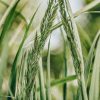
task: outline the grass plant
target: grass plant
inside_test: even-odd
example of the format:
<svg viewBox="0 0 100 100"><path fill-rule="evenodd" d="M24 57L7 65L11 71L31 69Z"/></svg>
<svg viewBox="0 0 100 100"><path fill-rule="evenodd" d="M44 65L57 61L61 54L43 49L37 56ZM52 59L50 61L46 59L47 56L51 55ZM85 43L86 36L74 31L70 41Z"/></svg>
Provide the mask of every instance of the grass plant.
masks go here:
<svg viewBox="0 0 100 100"><path fill-rule="evenodd" d="M94 33L94 40L92 40L88 30L84 30L87 29L78 22L74 19L81 15L90 14L91 18L97 18L100 12L99 10L100 0L92 1L84 7L75 13L72 13L72 9L69 0L48 0L47 7L43 18L37 29L33 30L32 29L34 23L33 22L37 16L38 11L40 8L41 4L39 5L34 13L31 11L33 14L31 18L28 23L25 16L23 16L21 12L25 5L18 11L18 5L21 0L12 0L10 3L12 4L6 3L10 1L0 0L0 5L7 7L4 13L0 15L1 16L0 21L0 100L55 100L56 95L57 91L53 94L54 89L58 89L62 95L62 100L69 100L69 98L73 97L73 100L99 100L100 96L100 60L99 62L100 56L100 26L97 33ZM60 62L56 62L52 64L52 58L53 60L51 47L52 33L59 29L60 27L60 31L63 38L63 50L60 55L63 55L63 64L60 64L60 69L55 70ZM10 78L6 81L9 83L7 87L6 93L3 93L3 89L5 77L5 72L10 69L10 73L6 73ZM28 47L24 47L27 40L32 33L35 35L32 38L31 44L27 41ZM50 36L48 44L47 54L43 55L44 47L47 41ZM69 70L72 64L74 74L69 75ZM54 76L58 70L61 70L62 74L57 77ZM72 85L71 82L75 82L73 81L77 80L78 85ZM59 20L55 25L55 21L57 18L59 14ZM55 59L62 59L55 54L58 57ZM46 56L46 61L44 61L44 56ZM70 58L72 58L70 64L69 63ZM16 51L14 54L11 50ZM92 25L94 23L88 22ZM56 68L52 68L53 65ZM52 73L51 71L56 70ZM100 21L100 16L98 20ZM16 24L18 26L16 29ZM29 2L32 0L28 1ZM87 1L89 0L84 0ZM1 12L1 7L0 10Z"/></svg>

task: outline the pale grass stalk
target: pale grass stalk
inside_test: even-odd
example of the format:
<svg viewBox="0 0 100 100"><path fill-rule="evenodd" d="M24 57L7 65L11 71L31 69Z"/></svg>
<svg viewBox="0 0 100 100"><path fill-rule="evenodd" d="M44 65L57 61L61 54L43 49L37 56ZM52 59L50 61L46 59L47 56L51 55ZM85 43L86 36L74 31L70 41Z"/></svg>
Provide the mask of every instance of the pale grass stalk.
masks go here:
<svg viewBox="0 0 100 100"><path fill-rule="evenodd" d="M48 45L48 49L47 62L47 83L46 88L47 100L51 100L51 95L50 82L50 44L51 34L50 37Z"/></svg>
<svg viewBox="0 0 100 100"><path fill-rule="evenodd" d="M88 100L88 96L87 95L85 82L84 75L84 64L82 52L81 44L78 32L76 24L74 20L74 19L70 5L68 0L66 0L67 5L69 10L69 15L71 18L73 30L73 32L76 44L77 48L76 46L77 50L77 51L79 55L78 55L80 59L80 70L81 72L80 77L82 88L84 99L84 100Z"/></svg>
<svg viewBox="0 0 100 100"><path fill-rule="evenodd" d="M44 81L43 69L42 62L42 57L40 57L39 60L39 73L40 83L41 87L40 85L41 89L40 93L41 97L42 100L46 100L45 88Z"/></svg>
<svg viewBox="0 0 100 100"><path fill-rule="evenodd" d="M74 17L76 17L80 15L85 12L86 12L93 8L97 5L100 4L100 0L96 0L92 2L86 6L82 8L74 14Z"/></svg>

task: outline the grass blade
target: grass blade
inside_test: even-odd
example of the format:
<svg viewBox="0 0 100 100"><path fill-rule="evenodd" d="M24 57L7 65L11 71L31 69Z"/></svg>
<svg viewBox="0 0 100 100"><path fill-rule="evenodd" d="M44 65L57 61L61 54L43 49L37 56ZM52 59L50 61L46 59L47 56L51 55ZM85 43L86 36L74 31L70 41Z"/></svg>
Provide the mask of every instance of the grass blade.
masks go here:
<svg viewBox="0 0 100 100"><path fill-rule="evenodd" d="M27 69L25 73L26 73L25 76L26 77L24 81L25 81L25 88L24 88L26 92L25 97L30 100L31 99L27 97L31 97L30 96L31 91L35 92L34 88L32 91L33 85L36 83L34 83L36 75L39 69L39 67L38 62L41 55L41 53L43 49L46 39L48 36L50 32L50 27L51 29L54 20L57 9L57 6L55 2L56 1L50 0L48 6L48 7L45 14L41 24L40 33L41 31L41 37L37 36L38 34L36 35L34 43L34 48L32 45L32 48L30 50L26 51L28 53L27 62ZM20 81L22 81L21 79Z"/></svg>
<svg viewBox="0 0 100 100"><path fill-rule="evenodd" d="M100 88L99 86L100 84L100 79L99 81L100 77L100 37L99 40L97 44L96 54L93 67L93 71L92 75L90 88L89 95L89 100L99 100L100 99L99 96L100 90L99 92Z"/></svg>
<svg viewBox="0 0 100 100"><path fill-rule="evenodd" d="M61 85L67 82L69 82L77 79L77 76L75 75L71 75L73 76L68 76L65 78L56 80L51 82L51 87Z"/></svg>
<svg viewBox="0 0 100 100"><path fill-rule="evenodd" d="M78 79L79 86L82 88L82 93L84 97L85 100L89 100L88 99L86 91L86 89L84 75L84 64L82 52L81 47L81 45L77 29L75 21L74 21L72 13L69 2L68 0L64 1L66 0L58 0L59 2L60 10L62 18L62 22L64 27L65 33L66 31L68 41L69 43L70 49L72 53L73 61L75 69ZM69 20L70 18L70 22Z"/></svg>
<svg viewBox="0 0 100 100"><path fill-rule="evenodd" d="M64 45L63 49L64 48L63 56L64 62L64 76L66 79L67 75L67 47L66 42L67 42L64 36L64 34L62 30L62 28L60 29L61 31L64 43L63 45ZM67 100L67 81L63 86L63 100Z"/></svg>
<svg viewBox="0 0 100 100"><path fill-rule="evenodd" d="M39 77L40 89L40 96L41 100L46 100L45 88L44 84L44 80L43 69L42 62L42 58L40 58L39 63Z"/></svg>
<svg viewBox="0 0 100 100"><path fill-rule="evenodd" d="M69 76L65 77L67 78L57 79L50 82L50 87L53 88L51 87L62 85L66 83L66 82L70 82L77 79L77 76L76 75L73 75ZM36 90L39 91L41 89L39 88Z"/></svg>
<svg viewBox="0 0 100 100"><path fill-rule="evenodd" d="M9 11L8 16L4 17L6 18L4 24L3 28L0 34L0 47L2 47L1 54L1 56L0 69L1 72L0 73L0 77L1 81L3 78L3 76L2 76L4 72L5 68L7 64L8 52L9 47L8 46L9 37L10 33L9 35L8 32L12 25L15 18L16 18L17 14L15 14L16 6L17 8L18 0L16 3L15 2L13 6ZM2 81L1 83L0 85L2 85Z"/></svg>
<svg viewBox="0 0 100 100"><path fill-rule="evenodd" d="M15 90L16 84L16 70L18 58L20 54L21 50L25 40L26 40L26 39L28 35L29 30L33 20L37 11L36 9L36 11L33 15L28 26L27 27L22 41L20 45L14 60L11 71L10 84L10 89L13 95L15 95L15 92L16 88ZM8 100L10 100L9 97ZM10 94L9 93L9 95L10 95Z"/></svg>
<svg viewBox="0 0 100 100"><path fill-rule="evenodd" d="M17 11L17 8L15 12L15 13L21 17L19 18L21 18L27 23L26 19L25 18L21 13L19 9L19 11ZM2 0L0 0L0 4L1 3L4 5L6 5L4 6L8 8L9 6L7 3ZM22 9L24 6L21 8Z"/></svg>
<svg viewBox="0 0 100 100"><path fill-rule="evenodd" d="M94 1L92 2L88 5L87 5L73 14L74 19L75 18L82 14L83 13L100 13L99 11L93 11L93 12L90 10L100 4L100 1L98 0L99 1ZM58 23L51 28L51 32L52 31L60 27L61 25L62 27L62 22L60 22Z"/></svg>
<svg viewBox="0 0 100 100"><path fill-rule="evenodd" d="M0 46L2 43L2 41L5 35L10 28L14 20L17 15L16 16L15 10L17 6L17 5L19 2L19 0L18 0L13 7L9 13L4 23L4 25L1 33L0 34Z"/></svg>
<svg viewBox="0 0 100 100"><path fill-rule="evenodd" d="M11 3L11 4L5 13L0 21L0 29L2 25L5 21L8 15L11 17L12 12L11 14L10 11L11 13L13 9L17 7L14 6L17 5L19 1L20 0L13 0Z"/></svg>
<svg viewBox="0 0 100 100"><path fill-rule="evenodd" d="M67 59L66 54L67 56L66 51L66 44L65 46L66 42L64 40L64 77L67 77ZM65 83L63 87L63 100L67 100L67 83Z"/></svg>
<svg viewBox="0 0 100 100"><path fill-rule="evenodd" d="M46 90L46 94L47 100L51 100L51 96L50 83L50 44L51 34L50 37L48 45L48 49L47 62L47 79Z"/></svg>
<svg viewBox="0 0 100 100"><path fill-rule="evenodd" d="M89 4L78 11L76 12L74 16L76 17L82 14L83 13L88 11L94 8L95 6L100 5L100 0L95 0L97 1L94 1Z"/></svg>
<svg viewBox="0 0 100 100"><path fill-rule="evenodd" d="M3 41L2 45L3 43L1 55L0 58L1 58L0 63L0 95L3 93L1 92L2 90L3 76L5 70L7 65L8 53L8 43L9 39L6 35L5 40L6 41ZM0 98L1 98L1 97L0 96Z"/></svg>
<svg viewBox="0 0 100 100"><path fill-rule="evenodd" d="M85 78L87 85L88 85L91 74L91 70L93 69L93 62L95 61L93 61L95 57L95 50L97 46L98 41L100 36L100 31L99 31L96 36L93 42L88 55L85 65Z"/></svg>

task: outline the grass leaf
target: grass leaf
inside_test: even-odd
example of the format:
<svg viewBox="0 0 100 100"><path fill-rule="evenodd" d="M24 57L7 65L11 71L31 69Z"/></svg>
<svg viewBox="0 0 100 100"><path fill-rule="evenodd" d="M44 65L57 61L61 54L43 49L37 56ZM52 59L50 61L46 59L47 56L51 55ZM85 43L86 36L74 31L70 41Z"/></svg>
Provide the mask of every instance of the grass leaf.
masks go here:
<svg viewBox="0 0 100 100"><path fill-rule="evenodd" d="M27 27L23 38L18 50L13 63L11 71L10 84L10 89L13 95L15 95L15 91L16 89L15 90L16 84L16 70L18 58L20 54L21 50L25 40L26 40L26 39L28 35L29 30L35 15L36 15L36 13L38 9L37 9L33 15L28 26ZM9 93L9 95L10 95L10 94ZM9 99L8 98L8 100L9 100Z"/></svg>
<svg viewBox="0 0 100 100"><path fill-rule="evenodd" d="M89 95L89 100L99 100L100 98L99 99L100 90L99 92L100 88L99 86L100 84L100 37L99 39L97 45L96 53L93 67L93 71L92 75L90 88Z"/></svg>
<svg viewBox="0 0 100 100"><path fill-rule="evenodd" d="M69 45L72 55L74 67L75 67L75 71L77 75L78 79L78 82L81 89L82 87L82 93L84 97L85 100L89 100L88 99L86 91L86 89L84 75L84 64L83 57L82 53L80 40L78 32L75 21L74 20L70 5L68 0L67 1L65 0L58 0L59 2L60 9L62 20L63 25L65 32L66 32Z"/></svg>
<svg viewBox="0 0 100 100"><path fill-rule="evenodd" d="M51 100L51 95L50 82L50 44L51 34L50 37L48 45L48 49L47 62L47 77L46 90L46 94L47 100Z"/></svg>
<svg viewBox="0 0 100 100"><path fill-rule="evenodd" d="M98 41L100 36L100 32L98 32L95 37L89 52L88 56L86 60L85 67L85 78L87 85L88 83L91 72L92 68L93 68L93 64L95 56L95 50L97 46Z"/></svg>

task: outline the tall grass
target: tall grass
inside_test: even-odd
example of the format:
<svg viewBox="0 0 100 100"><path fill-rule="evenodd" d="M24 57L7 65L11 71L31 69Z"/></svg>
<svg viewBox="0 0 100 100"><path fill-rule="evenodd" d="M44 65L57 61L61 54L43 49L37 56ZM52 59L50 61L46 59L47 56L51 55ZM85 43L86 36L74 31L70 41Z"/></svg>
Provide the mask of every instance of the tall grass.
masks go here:
<svg viewBox="0 0 100 100"><path fill-rule="evenodd" d="M49 2L48 7L43 19L42 23L41 24L40 30L41 34L41 36L38 36L37 33L35 39L34 43L34 47L32 47L32 49L25 52L27 52L26 55L28 52L27 58L27 71L26 69L24 73L23 73L26 78L24 78L25 84L24 86L21 86L20 90L21 88L21 92L22 90L26 92L24 94L23 96L19 96L18 94L17 98L22 99L26 98L30 100L30 98L29 98L31 94L32 91L34 93L35 92L34 87L35 78L39 68L39 73L40 71L39 75L40 83L40 88L41 92L40 90L41 99L44 100L46 99L44 87L43 78L43 74L41 59L38 66L38 61L41 57L41 52L44 46L46 38L47 38L50 32L50 27L52 26L54 18L55 18L56 10L57 10L57 6L53 0L50 1ZM18 90L16 93L17 96L17 93L21 95L23 94L18 93ZM23 79L18 80L20 81ZM19 85L21 85L20 83ZM24 66L23 67L24 69ZM32 77L33 76L35 77Z"/></svg>
<svg viewBox="0 0 100 100"><path fill-rule="evenodd" d="M67 35L67 37L69 44L72 54L73 60L74 65L78 80L79 85L82 89L82 92L85 100L89 100L88 99L86 91L86 89L84 75L84 63L82 53L80 41L77 28L73 18L72 12L68 1L63 0L59 0L60 9L62 17L62 24L63 22L64 29ZM69 16L69 20L68 18Z"/></svg>
<svg viewBox="0 0 100 100"><path fill-rule="evenodd" d="M80 15L87 12L90 13L97 13L100 11L94 11L93 8L98 5L100 4L100 1L94 1L78 11L74 14L72 12L70 4L68 0L50 0L48 1L48 5L43 18L39 27L39 28L34 31L35 36L34 34L33 40L31 45L30 46L30 42L28 48L24 48L24 44L28 37L30 33L30 28L32 28L33 21L38 11L39 7L38 6L35 12L31 18L29 23L27 23L25 31L23 37L21 37L21 42L19 46L13 62L11 66L11 73L9 79L8 92L8 96L3 96L2 93L3 76L7 65L8 67L9 51L10 46L9 48L10 35L11 37L10 31L15 20L17 20L17 17L20 16L21 20L27 21L23 15L22 16L20 11L17 11L18 3L19 5L20 0L12 0L11 5L7 5L6 3L1 0L0 3L1 3L7 7L7 9L4 14L0 20L0 100L1 100L5 97L9 100L52 100L52 88L55 86L60 86L63 88L63 92L59 89L62 93L63 95L62 100L68 100L69 86L67 83L77 79L78 86L77 89L74 89L78 92L75 94L74 100L99 100L100 96L99 97L100 91L100 69L100 61L99 63L100 56L99 51L100 53L100 32L99 30L95 37L93 42L92 44L90 38L88 35L82 27L78 24L76 24L75 18ZM50 43L52 35L51 34L56 29L61 27L61 31L64 43L63 53L62 54L63 56L64 66L63 77L55 80L51 81L52 77L51 72L51 58L51 45ZM68 76L67 72L70 66L68 63L69 56L68 55L67 49L69 49L71 53L72 61L74 67L75 75ZM42 53L47 39L50 34L50 36L48 46L47 54L46 67L48 67L44 70L43 54ZM54 24L54 22L57 17L58 11L60 15L60 20L61 21L56 24ZM60 70L63 70L63 69L62 65ZM63 34L63 30L64 31L66 35ZM45 78L45 71L47 76ZM25 27L24 26L23 24L21 28ZM84 48L86 51L88 52L84 52ZM17 34L16 38L19 35Z"/></svg>

